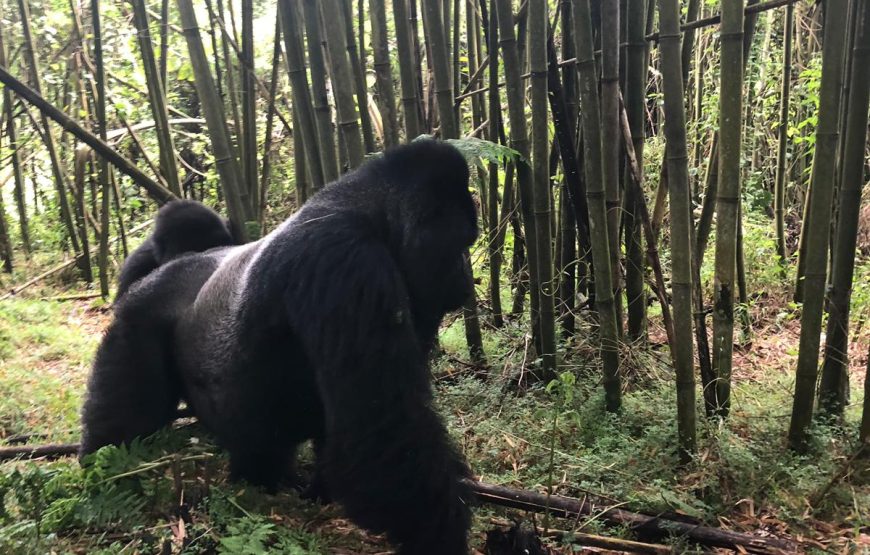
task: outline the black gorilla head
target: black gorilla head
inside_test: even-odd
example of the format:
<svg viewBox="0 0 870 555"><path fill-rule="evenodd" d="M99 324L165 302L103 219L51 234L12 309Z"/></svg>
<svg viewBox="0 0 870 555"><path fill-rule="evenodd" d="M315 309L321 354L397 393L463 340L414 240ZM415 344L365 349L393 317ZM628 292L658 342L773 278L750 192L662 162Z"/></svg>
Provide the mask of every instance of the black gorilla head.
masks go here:
<svg viewBox="0 0 870 555"><path fill-rule="evenodd" d="M203 204L190 200L175 200L164 205L157 214L153 236L156 259L161 263L187 252L201 252L215 247L231 245L236 243L227 220L223 218Z"/></svg>
<svg viewBox="0 0 870 555"><path fill-rule="evenodd" d="M413 300L412 304L423 308L422 312L441 318L444 313L459 308L472 292L471 270L466 253L478 236L476 208L469 190L469 170L467 162L459 151L447 144L429 140L420 140L399 149L387 151L380 166L384 181L391 186L391 199L387 202L390 234L396 244L394 248Z"/></svg>

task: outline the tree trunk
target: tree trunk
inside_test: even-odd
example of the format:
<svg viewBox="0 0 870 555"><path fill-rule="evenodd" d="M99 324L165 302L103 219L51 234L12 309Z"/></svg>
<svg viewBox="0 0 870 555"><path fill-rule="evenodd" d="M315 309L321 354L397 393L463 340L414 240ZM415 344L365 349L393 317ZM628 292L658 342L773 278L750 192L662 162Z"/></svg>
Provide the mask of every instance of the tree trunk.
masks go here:
<svg viewBox="0 0 870 555"><path fill-rule="evenodd" d="M339 4L347 0L326 0L321 3L326 42L328 50L336 109L338 116L338 125L347 149L350 169L356 168L363 160L365 152L360 134L360 122L354 98L354 82L352 62L348 56L348 50L356 50L355 41L348 43L344 27L352 22L345 22L346 12ZM360 109L365 111L366 105L361 102Z"/></svg>
<svg viewBox="0 0 870 555"><path fill-rule="evenodd" d="M374 67L377 78L377 86L380 112L383 120L384 136L384 146L389 147L398 144L399 140L395 101L387 32L386 10L384 0L370 0L372 35L372 45L374 60Z"/></svg>
<svg viewBox="0 0 870 555"><path fill-rule="evenodd" d="M40 110L40 121L43 131L42 136L49 154L62 221L73 251L76 256L81 252L66 191L67 187L67 180L66 173L59 155L53 130L44 112ZM31 73L33 90L42 97L41 72L36 56L35 44L32 36L30 10L28 0L18 0L21 28L24 41L24 53Z"/></svg>
<svg viewBox="0 0 870 555"><path fill-rule="evenodd" d="M693 365L692 314L692 273L690 192L689 188L683 82L681 63L678 0L660 0L659 7L661 38L662 75L665 113L665 129L668 157L667 162L670 216L674 334L673 357L675 368L677 399L678 440L681 458L686 463L696 450L695 404L695 387Z"/></svg>
<svg viewBox="0 0 870 555"><path fill-rule="evenodd" d="M538 271L538 281L531 286L539 288L540 334L541 351L537 354L542 358L543 368L540 378L546 383L556 377L556 353L551 222L551 201L549 173L548 99L547 88L547 52L548 20L546 0L529 0L528 42L531 74L532 152L534 187L533 197L535 233L537 243Z"/></svg>
<svg viewBox="0 0 870 555"><path fill-rule="evenodd" d="M617 331L621 338L623 332L622 274L620 260L621 251L619 237L621 209L619 181L621 159L619 121L619 34L620 26L618 2L614 0L601 2L601 31L599 36L601 43L601 106L602 176L606 197L609 250L613 296L616 315Z"/></svg>
<svg viewBox="0 0 870 555"><path fill-rule="evenodd" d="M618 350L619 338L616 310L613 295L607 220L607 209L602 178L602 159L601 124L593 43L592 24L589 0L575 0L574 5L574 36L579 76L579 95L584 154L584 165L595 281L595 305L599 319L599 332L604 369L605 408L612 413L621 408L621 385Z"/></svg>
<svg viewBox="0 0 870 555"><path fill-rule="evenodd" d="M646 43L644 38L645 22L644 0L629 0L627 6L627 38L625 68L626 79L625 96L625 105L632 133L632 142L639 169L643 171L643 155L645 131L645 112L647 76ZM645 266L638 204L645 201L634 194L634 188L626 185L624 225L626 260L627 336L629 340L634 341L645 339L646 329L647 306L644 279L644 270ZM626 170L625 175L626 181L632 178Z"/></svg>
<svg viewBox="0 0 870 555"><path fill-rule="evenodd" d="M278 6L285 46L286 59L293 98L293 106L296 116L294 120L294 144L297 139L304 147L301 151L293 150L297 160L304 155L305 159L304 166L310 179L311 189L310 193L314 193L323 187L325 174L321 160L322 153L317 147L319 140L306 72L302 37L298 11L300 7L294 0L279 0ZM307 199L308 190L302 196Z"/></svg>
<svg viewBox="0 0 870 555"><path fill-rule="evenodd" d="M410 141L422 134L422 129L419 114L419 99L414 68L414 42L411 36L411 30L408 18L407 0L393 0L393 10L396 33L397 53L399 62L403 115L405 126L405 140Z"/></svg>
<svg viewBox="0 0 870 555"><path fill-rule="evenodd" d="M829 0L826 6L821 81L819 93L820 100L810 190L808 224L803 234L806 241L806 273L804 277L800 343L796 373L795 393L789 432L789 446L800 451L806 449L808 428L812 418L817 376L821 326L827 273L828 244L834 182L836 177L840 94L842 88L846 0Z"/></svg>
<svg viewBox="0 0 870 555"><path fill-rule="evenodd" d="M154 55L145 0L132 0L132 4L139 48L141 54L148 92L148 98L155 124L155 129L159 145L161 173L170 189L177 197L182 195L176 166L174 145L168 121L168 115L166 107L165 87L160 77L159 69Z"/></svg>
<svg viewBox="0 0 870 555"><path fill-rule="evenodd" d="M819 407L831 414L841 416L848 401L849 386L848 363L848 334L851 294L853 283L857 232L864 178L864 159L868 122L868 106L870 99L870 66L866 62L870 53L870 0L859 0L855 14L857 22L856 33L851 58L850 92L844 130L845 136L841 169L842 175L839 194L839 204L835 248L833 255L833 270L828 305L829 315L827 326L825 353L819 390Z"/></svg>
<svg viewBox="0 0 870 555"><path fill-rule="evenodd" d="M245 188L240 168L231 144L222 102L217 93L200 36L199 29L191 0L177 0L179 11L193 69L197 91L200 98L212 145L216 166L226 198L229 215L237 237L244 241L248 239L247 224L249 220L248 207L242 200L242 192Z"/></svg>
<svg viewBox="0 0 870 555"><path fill-rule="evenodd" d="M780 264L784 271L787 265L787 257L785 227L785 190L788 168L787 162L788 138L788 120L791 85L791 73L794 18L794 6L790 2L786 8L783 24L785 33L783 49L783 66L779 109L779 120L777 128L778 140L777 156L774 191L774 212L777 242L777 252Z"/></svg>

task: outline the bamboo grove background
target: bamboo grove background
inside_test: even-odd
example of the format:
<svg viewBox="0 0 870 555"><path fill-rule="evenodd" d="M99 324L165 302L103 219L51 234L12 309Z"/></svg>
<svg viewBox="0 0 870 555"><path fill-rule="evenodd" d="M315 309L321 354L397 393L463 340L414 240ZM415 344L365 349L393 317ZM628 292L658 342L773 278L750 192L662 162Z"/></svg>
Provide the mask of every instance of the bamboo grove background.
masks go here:
<svg viewBox="0 0 870 555"><path fill-rule="evenodd" d="M733 401L734 346L751 344L753 292L748 289L747 272L773 272L792 281L801 327L788 441L792 448L805 451L814 413L840 417L849 401L850 296L863 286L855 273L862 232L862 192L867 179L870 1L696 0L358 0L201 1L3 0L0 27L0 79L3 89L0 141L0 252L7 273L22 263L29 274L16 273L6 288L13 295L53 272L74 268L108 297L113 265L128 252L128 238L157 204L183 195L222 205L240 236L254 240L325 185L378 150L427 134L454 141L478 160L474 182L484 234L471 254L480 286L462 311L470 359L479 369L487 366L484 331L518 322L527 329L533 355L523 379L548 383L559 375L577 336L595 338L606 411L619 412L630 353L667 343L677 402L678 447L685 461L695 453L698 415L726 418ZM777 259L764 268L746 268L745 219L763 219L775 232ZM870 436L870 408L865 394L860 441Z"/></svg>

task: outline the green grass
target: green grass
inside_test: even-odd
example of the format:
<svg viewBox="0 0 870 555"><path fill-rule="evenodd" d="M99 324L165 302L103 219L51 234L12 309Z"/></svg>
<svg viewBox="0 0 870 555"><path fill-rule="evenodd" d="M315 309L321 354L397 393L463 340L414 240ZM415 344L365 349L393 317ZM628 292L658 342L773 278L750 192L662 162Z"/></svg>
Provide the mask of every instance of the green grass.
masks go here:
<svg viewBox="0 0 870 555"><path fill-rule="evenodd" d="M97 318L82 304L72 305L48 301L9 299L0 303L0 432L4 436L19 434L36 434L51 440L69 440L77 435L79 409L86 377L99 337L90 321Z"/></svg>

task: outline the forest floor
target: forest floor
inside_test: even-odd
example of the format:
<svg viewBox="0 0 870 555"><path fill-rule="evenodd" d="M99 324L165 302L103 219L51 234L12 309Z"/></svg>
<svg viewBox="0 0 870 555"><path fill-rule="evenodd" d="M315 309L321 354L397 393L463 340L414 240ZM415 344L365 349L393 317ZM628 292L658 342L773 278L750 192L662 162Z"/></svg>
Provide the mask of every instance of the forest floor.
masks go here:
<svg viewBox="0 0 870 555"><path fill-rule="evenodd" d="M461 319L447 321L439 339L443 351L434 364L438 403L450 428L481 481L543 492L550 484L558 494L576 497L594 496L621 508L653 514L676 513L707 524L764 536L786 537L803 542L804 552L857 553L870 551L870 478L866 462L855 458L870 329L870 302L857 298L850 361L852 395L843 424L814 424L811 454L798 457L785 448L799 332L799 310L781 289L762 282L750 284L752 333L736 349L732 412L726 423L699 420L699 452L693 464L680 468L676 455L675 399L673 377L656 316L650 322L651 347L624 347L625 404L620 415L604 414L597 359L590 329L583 325L561 354L562 387L524 386L517 382L530 362L526 322L509 321L504 328L484 330L489 370L482 374L468 364ZM174 428L127 449L102 449L91 468L84 472L74 458L0 462L0 553L386 553L390 549L382 538L364 533L342 517L340 507L308 504L291 491L272 496L226 480L226 458L193 421L180 421ZM78 416L92 356L112 313L98 300L56 300L57 296L83 292L63 284L62 276L0 303L0 447L19 435L31 444L74 442L78 440ZM572 531L632 538L630 529L606 526L599 518L551 521L547 542L553 553L603 552L571 543ZM518 513L489 507L477 507L471 545L482 550L487 530L507 523ZM678 552L690 552L698 548L677 537L664 540ZM757 279L774 280L760 264ZM543 531L544 519L538 514L534 522ZM870 263L858 270L870 274Z"/></svg>

